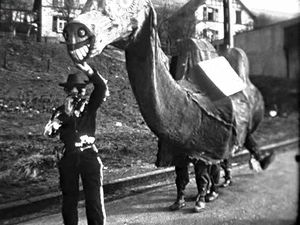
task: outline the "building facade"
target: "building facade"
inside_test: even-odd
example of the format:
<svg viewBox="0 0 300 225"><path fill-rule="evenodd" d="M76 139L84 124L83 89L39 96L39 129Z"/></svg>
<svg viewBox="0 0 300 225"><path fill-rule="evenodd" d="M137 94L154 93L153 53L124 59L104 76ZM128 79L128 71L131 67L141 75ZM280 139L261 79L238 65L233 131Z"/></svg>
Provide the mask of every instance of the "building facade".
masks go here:
<svg viewBox="0 0 300 225"><path fill-rule="evenodd" d="M46 41L63 41L62 32L64 27L68 20L72 19L80 13L82 8L86 1L87 0L39 0L41 4L40 3L39 9L40 24L41 22L40 33L41 37Z"/></svg>
<svg viewBox="0 0 300 225"><path fill-rule="evenodd" d="M195 12L196 21L197 21L195 29L195 35L200 37L207 38L211 41L222 39L224 38L224 19L223 0L206 0L204 4L200 6ZM253 19L250 12L237 0L232 0L231 17L231 21L233 34L247 30L253 29Z"/></svg>
<svg viewBox="0 0 300 225"><path fill-rule="evenodd" d="M259 75L281 77L293 79L299 79L300 73L300 22L300 17L298 17L293 19L287 20L250 31L238 34L234 36L234 40L235 46L243 49L246 53L248 57L250 66L250 75Z"/></svg>
<svg viewBox="0 0 300 225"><path fill-rule="evenodd" d="M160 29L160 35L165 52L166 51L173 55L174 43L178 39L190 37L200 38L204 38L212 42L223 39L224 37L224 13L223 0L191 0L177 11L162 25L162 29ZM235 34L247 30L253 29L253 17L250 11L238 0L233 0L231 6L230 21L232 25L232 32Z"/></svg>
<svg viewBox="0 0 300 225"><path fill-rule="evenodd" d="M0 36L16 37L17 33L21 36L28 38L35 35L37 28L35 19L35 15L32 10L32 3L29 1L12 2L8 0L0 0Z"/></svg>
<svg viewBox="0 0 300 225"><path fill-rule="evenodd" d="M19 36L26 33L28 37L33 30L35 38L41 41L49 41L47 40L59 41L63 40L62 33L64 27L67 22L68 21L80 13L82 8L86 1L87 0L20 0L16 1L4 0L0 0L0 30L3 34L7 33L7 35Z"/></svg>

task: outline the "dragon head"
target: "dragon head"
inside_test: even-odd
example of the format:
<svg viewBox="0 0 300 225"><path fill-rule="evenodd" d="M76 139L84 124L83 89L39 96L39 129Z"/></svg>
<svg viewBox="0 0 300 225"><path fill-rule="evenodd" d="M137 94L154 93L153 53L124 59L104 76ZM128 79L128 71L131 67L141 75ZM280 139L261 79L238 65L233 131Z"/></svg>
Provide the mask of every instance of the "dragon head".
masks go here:
<svg viewBox="0 0 300 225"><path fill-rule="evenodd" d="M76 63L81 63L89 58L100 54L107 45L113 44L120 48L125 48L127 41L131 39L144 21L150 2L146 0L88 0L83 9L81 14L66 25L63 32L64 37L66 41L68 51L72 60Z"/></svg>

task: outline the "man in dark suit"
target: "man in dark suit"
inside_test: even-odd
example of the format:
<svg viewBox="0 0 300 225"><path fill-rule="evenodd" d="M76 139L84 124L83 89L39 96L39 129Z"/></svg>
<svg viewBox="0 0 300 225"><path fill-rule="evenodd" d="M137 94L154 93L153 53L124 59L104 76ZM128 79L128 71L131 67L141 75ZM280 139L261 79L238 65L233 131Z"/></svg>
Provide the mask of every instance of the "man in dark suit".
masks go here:
<svg viewBox="0 0 300 225"><path fill-rule="evenodd" d="M78 223L78 215L77 208L79 197L79 176L81 176L86 203L86 210L87 220L89 225L101 225L105 224L106 218L104 206L102 163L95 145L95 138L96 118L97 110L108 94L107 82L96 70L91 68L86 62L77 66L87 75L77 74L70 74L66 82L60 84L64 89L67 96L64 104L56 109L45 128L45 135L49 137L54 137L59 134L60 138L64 145L63 151L63 155L58 164L60 179L60 185L63 197L62 208L62 212L64 224L69 225L74 225ZM88 83L92 83L94 88L89 98L86 98L86 87Z"/></svg>

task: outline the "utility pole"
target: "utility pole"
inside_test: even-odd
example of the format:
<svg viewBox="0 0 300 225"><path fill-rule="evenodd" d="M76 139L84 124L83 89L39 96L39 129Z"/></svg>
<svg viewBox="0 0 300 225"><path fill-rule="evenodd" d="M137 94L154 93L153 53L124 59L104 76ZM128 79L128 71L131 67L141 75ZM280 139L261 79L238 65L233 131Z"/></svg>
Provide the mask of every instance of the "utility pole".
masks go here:
<svg viewBox="0 0 300 225"><path fill-rule="evenodd" d="M234 43L233 42L233 34L231 20L232 2L232 0L223 0L224 19L224 47L225 49L233 47Z"/></svg>
<svg viewBox="0 0 300 225"><path fill-rule="evenodd" d="M41 42L42 38L42 26L41 28L42 20L42 0L36 0L34 1L33 12L34 10L37 14L37 20L36 22L38 27L37 28L37 42Z"/></svg>

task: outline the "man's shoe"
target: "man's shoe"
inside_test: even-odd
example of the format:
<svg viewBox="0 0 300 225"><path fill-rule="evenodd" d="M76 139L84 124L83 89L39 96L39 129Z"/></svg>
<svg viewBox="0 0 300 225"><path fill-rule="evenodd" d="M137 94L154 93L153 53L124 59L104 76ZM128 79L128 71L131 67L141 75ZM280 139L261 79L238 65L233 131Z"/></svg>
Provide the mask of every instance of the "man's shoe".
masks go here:
<svg viewBox="0 0 300 225"><path fill-rule="evenodd" d="M207 202L211 202L217 199L219 195L217 192L213 191L211 192L205 196L205 201Z"/></svg>
<svg viewBox="0 0 300 225"><path fill-rule="evenodd" d="M203 211L205 209L205 205L206 203L202 200L198 201L197 200L194 208L194 212L198 212L196 213Z"/></svg>
<svg viewBox="0 0 300 225"><path fill-rule="evenodd" d="M268 155L264 157L259 161L260 165L263 170L267 169L270 164L274 161L275 157L275 155L273 151L272 153L271 153Z"/></svg>
<svg viewBox="0 0 300 225"><path fill-rule="evenodd" d="M174 202L170 207L169 205L169 209L172 211L175 211L180 209L186 206L185 201L184 199L180 199L182 200L178 200Z"/></svg>

